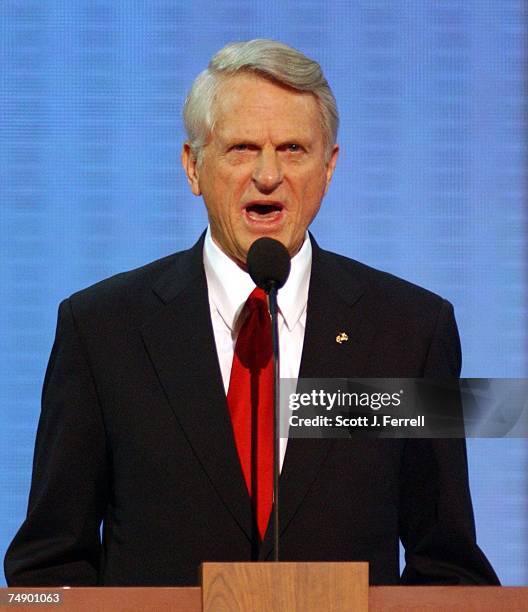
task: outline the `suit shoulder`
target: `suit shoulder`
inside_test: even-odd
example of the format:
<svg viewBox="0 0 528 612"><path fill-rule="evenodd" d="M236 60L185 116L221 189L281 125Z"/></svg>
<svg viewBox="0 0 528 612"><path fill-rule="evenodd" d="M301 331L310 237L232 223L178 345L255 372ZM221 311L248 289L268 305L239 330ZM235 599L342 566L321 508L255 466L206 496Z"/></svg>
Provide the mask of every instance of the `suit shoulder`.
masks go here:
<svg viewBox="0 0 528 612"><path fill-rule="evenodd" d="M172 254L132 270L120 273L100 281L71 295L68 299L77 318L98 316L103 314L107 317L118 316L122 317L124 312L128 316L134 317L134 313L140 313L145 310L150 310L153 304L160 304L159 300L152 290L154 286L166 277L176 276L179 269L188 269L188 260L195 249L190 249Z"/></svg>
<svg viewBox="0 0 528 612"><path fill-rule="evenodd" d="M75 302L96 300L111 296L132 289L137 286L144 287L150 283L154 283L157 277L172 266L178 259L182 253L175 253L144 265L137 268L112 275L74 293L69 298Z"/></svg>
<svg viewBox="0 0 528 612"><path fill-rule="evenodd" d="M376 376L412 377L430 375L440 375L457 376L460 370L460 345L456 323L451 304L440 296L424 288L386 272L378 270L346 257L325 251L320 251L316 248L314 252L312 271L316 271L315 285L319 296L316 302L321 317L330 311L338 316L342 325L349 325L356 335L358 342L369 348L364 359L369 360L368 353L375 357L365 367Z"/></svg>
<svg viewBox="0 0 528 612"><path fill-rule="evenodd" d="M322 257L330 261L349 277L354 279L355 283L360 285L363 291L369 294L375 304L384 309L388 307L395 313L405 311L410 314L436 317L440 309L447 301L441 296L427 289L387 272L373 268L367 265L344 256L327 251L321 251Z"/></svg>

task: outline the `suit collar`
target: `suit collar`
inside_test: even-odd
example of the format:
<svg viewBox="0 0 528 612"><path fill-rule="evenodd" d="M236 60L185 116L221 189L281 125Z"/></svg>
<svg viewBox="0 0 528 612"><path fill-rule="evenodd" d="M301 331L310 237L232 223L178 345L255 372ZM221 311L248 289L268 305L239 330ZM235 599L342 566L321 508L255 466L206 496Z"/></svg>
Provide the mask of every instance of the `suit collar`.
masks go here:
<svg viewBox="0 0 528 612"><path fill-rule="evenodd" d="M321 302L333 303L340 302L351 307L360 299L366 289L359 279L348 271L340 262L343 258L320 248L312 235L310 234L312 250L312 266L308 301L308 305L313 314L325 304ZM154 284L152 288L155 294L166 304L175 299L189 284L200 279L204 275L203 258L203 251L205 236L204 231L196 244L190 249L179 253L174 265L163 273Z"/></svg>
<svg viewBox="0 0 528 612"><path fill-rule="evenodd" d="M366 288L358 276L350 272L348 267L344 262L351 263L349 259L331 252L321 249L312 234L310 233L313 254L312 277L311 292L317 292L321 289L329 290L337 299L341 300L352 307L362 296Z"/></svg>
<svg viewBox="0 0 528 612"><path fill-rule="evenodd" d="M320 249L312 236L313 258L311 279L308 300L306 328L299 377L304 378L324 378L360 376L360 372L363 366L366 346L370 342L373 330L368 323L363 297L366 289L357 275L353 274L345 263L350 261L342 257ZM338 335L343 340L338 342Z"/></svg>
<svg viewBox="0 0 528 612"><path fill-rule="evenodd" d="M205 232L203 232L196 244L190 249L181 252L175 257L174 264L163 273L157 280L152 287L153 292L161 299L163 303L167 304L177 298L180 293L191 283L200 279L203 274L203 245L205 237Z"/></svg>

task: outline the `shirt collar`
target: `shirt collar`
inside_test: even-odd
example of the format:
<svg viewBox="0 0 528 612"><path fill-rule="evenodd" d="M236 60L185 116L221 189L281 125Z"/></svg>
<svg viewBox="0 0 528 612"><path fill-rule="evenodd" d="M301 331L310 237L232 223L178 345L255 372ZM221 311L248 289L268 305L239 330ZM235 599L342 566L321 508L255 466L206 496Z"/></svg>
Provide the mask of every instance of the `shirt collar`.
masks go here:
<svg viewBox="0 0 528 612"><path fill-rule="evenodd" d="M256 286L247 272L243 271L236 263L225 254L213 240L208 226L204 244L204 266L206 275L210 304L216 309L228 328L233 331L236 321L249 295ZM291 331L295 326L306 309L311 269L312 255L312 245L307 233L303 245L299 251L291 260L291 270L287 282L278 294L278 306L287 327Z"/></svg>

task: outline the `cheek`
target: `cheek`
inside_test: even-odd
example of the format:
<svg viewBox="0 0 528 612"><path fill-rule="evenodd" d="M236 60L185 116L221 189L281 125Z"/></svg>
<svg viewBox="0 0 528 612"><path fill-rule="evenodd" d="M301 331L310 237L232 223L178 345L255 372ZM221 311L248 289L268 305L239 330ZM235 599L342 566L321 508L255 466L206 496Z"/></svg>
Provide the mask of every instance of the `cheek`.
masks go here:
<svg viewBox="0 0 528 612"><path fill-rule="evenodd" d="M239 203L247 188L248 182L245 176L240 173L230 171L218 175L215 184L215 189L217 194L222 194L224 204L230 206L235 206Z"/></svg>
<svg viewBox="0 0 528 612"><path fill-rule="evenodd" d="M323 197L326 185L326 179L324 175L317 171L315 171L312 175L305 179L302 183L299 190L300 197L299 198L301 207L306 210L317 210Z"/></svg>

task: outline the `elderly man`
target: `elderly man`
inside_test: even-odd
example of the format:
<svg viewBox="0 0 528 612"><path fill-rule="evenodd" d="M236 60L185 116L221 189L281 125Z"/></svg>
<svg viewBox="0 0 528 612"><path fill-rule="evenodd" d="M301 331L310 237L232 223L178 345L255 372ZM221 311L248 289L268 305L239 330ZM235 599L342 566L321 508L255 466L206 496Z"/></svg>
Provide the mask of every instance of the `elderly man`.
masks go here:
<svg viewBox="0 0 528 612"><path fill-rule="evenodd" d="M243 438L251 424L243 394L244 365L237 351L254 312L268 313L244 266L248 250L257 237L270 236L284 243L291 256L292 272L279 297L283 377L458 377L460 368L459 342L451 304L432 293L338 255L321 250L307 232L331 180L338 154L336 139L338 117L334 97L317 63L281 43L258 40L225 46L195 82L186 102L185 121L189 139L181 157L192 192L204 197L210 227L193 248L107 280L74 295L61 304L56 338L45 381L27 518L8 551L5 566L10 585L196 585L201 561L267 559L272 557L271 501L264 476L249 464L258 441L258 460L269 466L269 430L259 429L259 440ZM281 446L281 560L368 560L371 583L474 584L497 583L495 574L476 544L463 440L290 439ZM406 548L406 566L400 579L399 539ZM336 334L344 332L349 341L336 343Z"/></svg>

